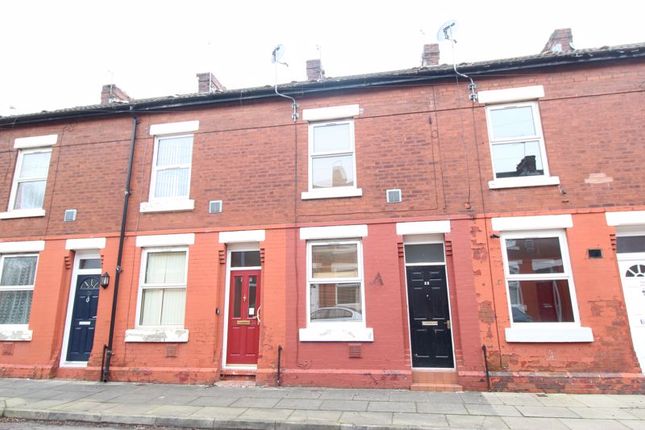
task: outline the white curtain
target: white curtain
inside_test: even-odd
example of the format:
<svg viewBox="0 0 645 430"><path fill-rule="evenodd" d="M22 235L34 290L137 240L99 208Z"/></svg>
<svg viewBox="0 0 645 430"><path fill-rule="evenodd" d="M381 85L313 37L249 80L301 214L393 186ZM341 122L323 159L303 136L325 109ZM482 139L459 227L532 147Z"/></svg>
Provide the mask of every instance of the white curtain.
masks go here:
<svg viewBox="0 0 645 430"><path fill-rule="evenodd" d="M186 282L185 270L186 262L186 253L182 251L177 252L162 252L148 253L146 271L145 284L177 284Z"/></svg>

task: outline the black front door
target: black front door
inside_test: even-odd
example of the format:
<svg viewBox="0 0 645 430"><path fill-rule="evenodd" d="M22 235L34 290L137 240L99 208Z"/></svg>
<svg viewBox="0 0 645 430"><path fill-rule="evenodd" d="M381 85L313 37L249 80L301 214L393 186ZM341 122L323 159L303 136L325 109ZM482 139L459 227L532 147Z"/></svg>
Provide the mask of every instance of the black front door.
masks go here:
<svg viewBox="0 0 645 430"><path fill-rule="evenodd" d="M425 367L454 368L446 276L445 266L407 266L407 277L410 323L412 359L413 367Z"/></svg>
<svg viewBox="0 0 645 430"><path fill-rule="evenodd" d="M75 296L68 344L67 361L87 361L92 350L96 319L99 291L99 275L78 275L77 280Z"/></svg>

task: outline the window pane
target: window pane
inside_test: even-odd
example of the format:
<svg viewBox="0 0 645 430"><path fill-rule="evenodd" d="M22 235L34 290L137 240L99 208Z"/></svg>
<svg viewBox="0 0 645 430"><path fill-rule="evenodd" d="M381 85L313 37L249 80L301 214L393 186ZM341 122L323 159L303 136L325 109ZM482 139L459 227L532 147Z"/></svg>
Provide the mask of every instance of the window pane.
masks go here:
<svg viewBox="0 0 645 430"><path fill-rule="evenodd" d="M146 284L155 283L153 284L185 283L186 278L185 274L186 256L186 252L156 252L147 254L147 263L145 281Z"/></svg>
<svg viewBox="0 0 645 430"><path fill-rule="evenodd" d="M187 168L176 168L176 169L157 170L154 196L158 198L179 197L187 197L189 192L189 176L190 170Z"/></svg>
<svg viewBox="0 0 645 430"><path fill-rule="evenodd" d="M242 286L242 277L236 275L234 283L234 299L233 306L234 304L233 317L236 318L241 318L241 308Z"/></svg>
<svg viewBox="0 0 645 430"><path fill-rule="evenodd" d="M639 252L645 252L645 236L618 236L616 239L617 251L618 253Z"/></svg>
<svg viewBox="0 0 645 430"><path fill-rule="evenodd" d="M492 147L492 153L496 178L527 176L544 175L544 170L541 157L540 145L539 141L529 141L525 142L502 144L494 144Z"/></svg>
<svg viewBox="0 0 645 430"><path fill-rule="evenodd" d="M236 251L231 253L231 267L237 268L238 267L256 267L261 265L260 260L260 251Z"/></svg>
<svg viewBox="0 0 645 430"><path fill-rule="evenodd" d="M337 156L312 158L312 184L313 188L325 188L347 186L354 186L354 168L353 155L348 155L344 156Z"/></svg>
<svg viewBox="0 0 645 430"><path fill-rule="evenodd" d="M256 276L250 276L249 279L249 316L252 316L254 313L256 305L257 278Z"/></svg>
<svg viewBox="0 0 645 430"><path fill-rule="evenodd" d="M317 278L354 278L358 277L358 267L357 244L332 244L328 245L312 245L312 277Z"/></svg>
<svg viewBox="0 0 645 430"><path fill-rule="evenodd" d="M161 325L183 325L184 321L185 303L185 289L167 289L163 290L163 300L161 316Z"/></svg>
<svg viewBox="0 0 645 430"><path fill-rule="evenodd" d="M492 125L491 129L494 139L521 137L524 136L535 136L536 134L532 106L526 106L524 107L516 107L500 109L491 109L489 112Z"/></svg>
<svg viewBox="0 0 645 430"><path fill-rule="evenodd" d="M144 289L142 295L142 300L140 320L140 325L160 325L163 294L163 289Z"/></svg>
<svg viewBox="0 0 645 430"><path fill-rule="evenodd" d="M101 259L81 259L79 265L79 269L100 269L101 267Z"/></svg>
<svg viewBox="0 0 645 430"><path fill-rule="evenodd" d="M20 179L29 178L47 178L51 152L38 152L36 153L31 153L23 154L21 168L19 176Z"/></svg>
<svg viewBox="0 0 645 430"><path fill-rule="evenodd" d="M543 280L539 281L509 281L509 293L511 301L511 305L513 321L517 323L526 322L573 322L574 320L569 288L567 280Z"/></svg>
<svg viewBox="0 0 645 430"><path fill-rule="evenodd" d="M26 291L0 291L0 324L28 324L32 299L33 291L30 290Z"/></svg>
<svg viewBox="0 0 645 430"><path fill-rule="evenodd" d="M340 151L347 151L351 150L350 129L350 125L346 123L342 124L333 124L314 126L313 131L314 138L313 147L313 153Z"/></svg>
<svg viewBox="0 0 645 430"><path fill-rule="evenodd" d="M158 139L157 145L157 166L159 167L183 164L191 164L191 159L192 145L193 139L191 135L186 137L179 137Z"/></svg>
<svg viewBox="0 0 645 430"><path fill-rule="evenodd" d="M564 272L563 264L559 241L557 237L549 238L506 239L506 247L510 274L560 273Z"/></svg>
<svg viewBox="0 0 645 430"><path fill-rule="evenodd" d="M360 283L339 283L337 284L311 284L310 289L310 319L313 321L362 321L361 290Z"/></svg>
<svg viewBox="0 0 645 430"><path fill-rule="evenodd" d="M3 261L2 276L0 279L0 285L5 286L22 286L33 285L34 281L37 257L35 256L18 256L14 257L5 257Z"/></svg>
<svg viewBox="0 0 645 430"><path fill-rule="evenodd" d="M443 248L443 244L439 243L434 244L425 244L405 245L405 257L406 263L438 263L444 261Z"/></svg>
<svg viewBox="0 0 645 430"><path fill-rule="evenodd" d="M14 206L14 209L23 209L42 208L46 185L46 181L41 181L19 182L17 187Z"/></svg>

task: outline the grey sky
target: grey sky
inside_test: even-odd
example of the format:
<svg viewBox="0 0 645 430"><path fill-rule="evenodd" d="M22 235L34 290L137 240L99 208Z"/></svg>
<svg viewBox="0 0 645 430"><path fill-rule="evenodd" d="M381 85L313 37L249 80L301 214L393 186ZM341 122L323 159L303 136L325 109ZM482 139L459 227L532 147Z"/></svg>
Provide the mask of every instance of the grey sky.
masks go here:
<svg viewBox="0 0 645 430"><path fill-rule="evenodd" d="M113 82L136 98L196 92L196 72L212 71L228 89L274 84L274 68L270 60L272 48L280 42L286 47L285 60L290 67L279 67L278 76L280 82L305 79L305 59L321 57L328 76L339 76L414 67L419 65L422 44L435 42L437 28L449 18L459 21L456 56L458 63L535 54L541 50L553 29L571 27L577 49L645 41L645 26L641 23L645 10L645 2L633 0L591 1L566 0L514 1L497 0L463 1L377 0L273 1L155 1L143 0L77 1L4 0L0 4L0 43L3 53L0 80L0 116L98 103L101 85ZM442 62L452 63L453 55L448 43L442 44Z"/></svg>

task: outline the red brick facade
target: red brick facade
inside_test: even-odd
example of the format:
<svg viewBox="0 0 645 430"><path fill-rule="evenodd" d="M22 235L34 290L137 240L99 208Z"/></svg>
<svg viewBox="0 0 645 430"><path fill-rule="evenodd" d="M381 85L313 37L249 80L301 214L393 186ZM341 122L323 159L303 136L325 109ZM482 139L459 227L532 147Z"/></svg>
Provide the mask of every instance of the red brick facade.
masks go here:
<svg viewBox="0 0 645 430"><path fill-rule="evenodd" d="M551 176L559 176L559 185L498 189L488 189L493 175L485 105L469 102L465 84L452 78L425 83L333 91L298 97L300 110L358 104L361 112L354 119L357 186L363 190L360 197L302 200L301 193L308 190L308 121L291 122L289 101L278 98L136 114L138 120L132 176L132 186L114 331L114 352L109 373L112 380L208 383L222 376L227 276L227 245L219 241L220 232L265 230L265 239L257 244L262 253L262 318L256 382L270 385L277 384L278 347L282 347L280 383L288 385L411 387L415 381L411 355L403 244L407 238L397 234L397 222L450 221L450 231L444 235L455 366L451 382L466 389L487 389L484 345L492 389L509 390L587 392L645 392L645 380L632 344L613 238L617 230L606 223L606 211L644 211L645 174L639 163L643 138L645 64L638 59L524 70L515 74L476 77L479 91L542 85L545 93L538 103ZM60 365L75 251L66 249L67 239L106 237L106 246L100 250L103 268L114 280L132 123L129 116L115 114L26 125L3 123L0 133L0 205L8 205L17 157L15 138L57 134L57 143L53 145L44 201L45 216L0 220L0 242L46 241L39 256L29 324L31 341L0 340L0 375L38 378L64 377L98 379L110 323L113 285L100 290L94 344L87 367L67 367ZM581 325L593 331L593 342L555 343L507 343L504 329L511 327L500 237L491 224L492 218L571 214L574 226L565 229ZM307 327L307 242L299 237L301 227L367 225L368 233L362 240L366 326L374 332L374 341L307 342L299 340L299 329ZM125 332L136 325L142 248L135 245L137 236L195 233L189 253L184 327L190 331L188 342L125 342ZM138 205L148 200L154 145L150 125L199 120L194 136L190 196L196 204L192 211L141 213ZM386 189L402 189L402 203L385 203ZM223 200L223 213L208 214L208 201ZM65 209L78 209L76 222L63 222ZM588 259L587 249L602 249L602 259Z"/></svg>

